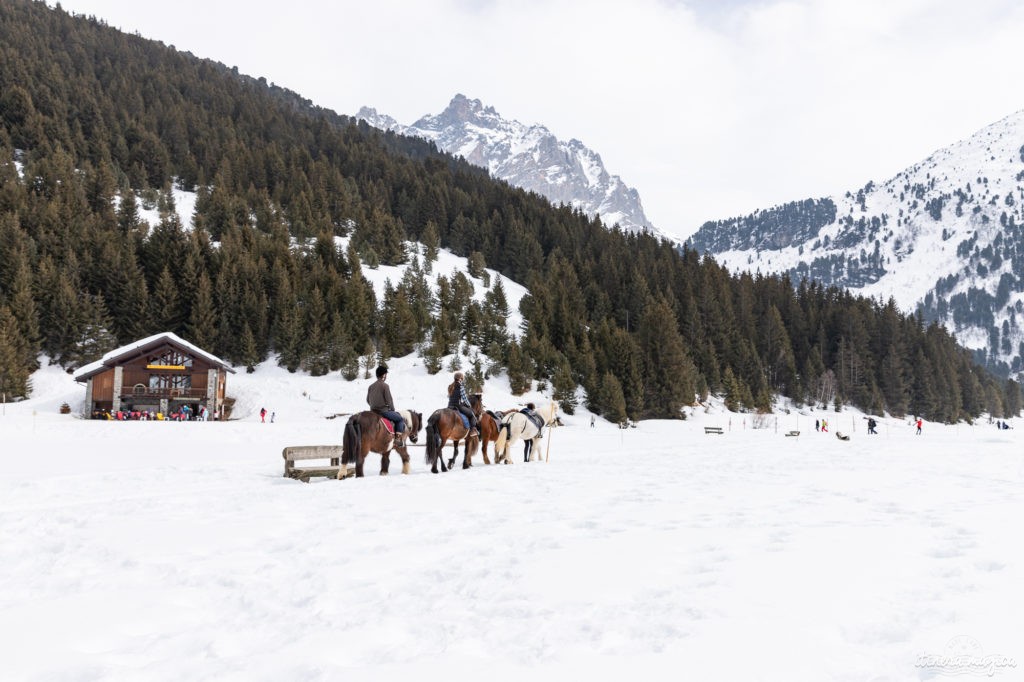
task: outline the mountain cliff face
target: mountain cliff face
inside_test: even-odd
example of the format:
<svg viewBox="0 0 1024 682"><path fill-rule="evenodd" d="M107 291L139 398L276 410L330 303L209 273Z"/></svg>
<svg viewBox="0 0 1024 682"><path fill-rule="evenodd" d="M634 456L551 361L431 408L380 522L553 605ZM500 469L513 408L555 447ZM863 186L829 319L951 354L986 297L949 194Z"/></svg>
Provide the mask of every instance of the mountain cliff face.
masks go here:
<svg viewBox="0 0 1024 682"><path fill-rule="evenodd" d="M919 310L926 320L938 320L990 367L1020 375L1024 369L1024 112L1019 112L931 155L878 186L873 182L841 196L795 202L759 211L747 216L706 223L688 242L696 250L709 252L730 268L789 274L796 281L805 277L885 300L892 296L904 310Z"/></svg>
<svg viewBox="0 0 1024 682"><path fill-rule="evenodd" d="M492 176L547 197L550 201L573 206L592 216L598 215L606 225L619 224L622 229L661 235L646 218L638 192L624 184L620 178L607 172L599 155L575 139L563 143L542 125L528 125L502 118L492 107L485 107L478 99L471 100L460 94L455 96L443 112L435 116L425 116L409 126L403 126L392 118L366 106L359 110L357 117L378 128L434 141L439 149L464 158L472 164L486 168Z"/></svg>

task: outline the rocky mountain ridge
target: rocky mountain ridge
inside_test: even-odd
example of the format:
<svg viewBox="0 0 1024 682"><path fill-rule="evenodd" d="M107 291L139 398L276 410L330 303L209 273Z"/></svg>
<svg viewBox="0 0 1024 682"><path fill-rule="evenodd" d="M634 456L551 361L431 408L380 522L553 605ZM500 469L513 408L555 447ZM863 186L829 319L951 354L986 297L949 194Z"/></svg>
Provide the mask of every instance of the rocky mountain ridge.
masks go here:
<svg viewBox="0 0 1024 682"><path fill-rule="evenodd" d="M541 124L528 125L504 118L493 108L458 93L441 114L424 116L408 127L370 107L362 107L356 117L377 128L433 141L443 151L465 158L468 162L487 169L492 176L546 197L553 203L573 206L592 216L598 215L607 226L618 224L623 230L646 232L663 236L646 218L638 192L607 171L600 156L578 140L561 141Z"/></svg>

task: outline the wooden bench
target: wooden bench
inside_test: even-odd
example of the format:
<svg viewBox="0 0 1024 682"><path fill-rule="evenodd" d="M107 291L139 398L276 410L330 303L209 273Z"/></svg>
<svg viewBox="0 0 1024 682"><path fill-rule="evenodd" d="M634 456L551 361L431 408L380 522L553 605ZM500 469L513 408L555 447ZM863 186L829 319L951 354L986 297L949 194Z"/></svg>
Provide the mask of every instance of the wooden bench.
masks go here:
<svg viewBox="0 0 1024 682"><path fill-rule="evenodd" d="M339 445L318 445L316 446L290 446L283 449L282 454L284 461L284 477L292 478L308 483L311 477L324 477L342 479L355 475L354 467L340 465L343 447ZM329 460L330 465L306 466L295 466L295 462L318 460Z"/></svg>
<svg viewBox="0 0 1024 682"><path fill-rule="evenodd" d="M792 430L785 434L788 437L797 437L801 434L799 430Z"/></svg>
<svg viewBox="0 0 1024 682"><path fill-rule="evenodd" d="M721 427L713 426L705 426L704 428L705 434L715 434L722 435L724 430Z"/></svg>

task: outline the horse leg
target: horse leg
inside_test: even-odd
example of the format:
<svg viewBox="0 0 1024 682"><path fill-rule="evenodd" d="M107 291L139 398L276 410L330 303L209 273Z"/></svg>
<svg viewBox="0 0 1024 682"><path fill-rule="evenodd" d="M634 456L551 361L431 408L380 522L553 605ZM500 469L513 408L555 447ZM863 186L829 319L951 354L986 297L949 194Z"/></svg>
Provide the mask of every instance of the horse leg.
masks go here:
<svg viewBox="0 0 1024 682"><path fill-rule="evenodd" d="M406 475L411 473L410 456L408 452L407 446L402 446L401 449L397 450L402 461L402 474Z"/></svg>
<svg viewBox="0 0 1024 682"><path fill-rule="evenodd" d="M532 456L531 458L533 441L529 439L524 439L524 462L528 463L528 462L532 461Z"/></svg>
<svg viewBox="0 0 1024 682"><path fill-rule="evenodd" d="M356 459L356 477L364 477L364 461L366 454L360 447L359 453Z"/></svg>
<svg viewBox="0 0 1024 682"><path fill-rule="evenodd" d="M469 443L468 439L464 446L464 450L463 469L467 469L472 466Z"/></svg>
<svg viewBox="0 0 1024 682"><path fill-rule="evenodd" d="M448 469L454 468L454 464L458 454L459 441L455 440L453 443L453 453L452 457L448 460Z"/></svg>
<svg viewBox="0 0 1024 682"><path fill-rule="evenodd" d="M390 449L381 454L381 470L380 475L384 476L388 475L390 453Z"/></svg>
<svg viewBox="0 0 1024 682"><path fill-rule="evenodd" d="M488 456L487 447L488 442L481 433L481 446L483 458L485 465L490 465L491 462Z"/></svg>

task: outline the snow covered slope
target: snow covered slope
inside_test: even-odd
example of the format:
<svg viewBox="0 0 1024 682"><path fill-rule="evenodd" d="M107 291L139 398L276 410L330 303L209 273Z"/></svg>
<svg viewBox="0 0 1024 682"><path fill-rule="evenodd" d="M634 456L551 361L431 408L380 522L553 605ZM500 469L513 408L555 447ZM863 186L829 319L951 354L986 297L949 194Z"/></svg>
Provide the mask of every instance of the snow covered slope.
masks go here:
<svg viewBox="0 0 1024 682"><path fill-rule="evenodd" d="M796 281L804 276L885 300L892 296L905 311L922 310L926 318L942 321L965 346L976 349L978 358L994 366L1004 363L1015 373L1024 367L1024 110L987 127L967 139L940 150L881 184L867 183L863 188L823 199L791 203L731 219L706 223L689 241L694 248L710 252L728 267L790 274Z"/></svg>
<svg viewBox="0 0 1024 682"><path fill-rule="evenodd" d="M618 224L625 230L650 232L662 236L647 220L637 191L625 185L619 177L608 173L599 155L577 140L561 141L542 125L527 125L502 118L493 108L459 94L454 97L444 112L435 116L426 116L409 126L402 126L395 119L364 106L356 116L376 127L433 141L443 151L465 158L468 162L488 169L492 176L546 197L553 203L573 206L592 216L598 214L607 226Z"/></svg>
<svg viewBox="0 0 1024 682"><path fill-rule="evenodd" d="M304 483L282 478L285 445L340 443L344 419L326 417L363 408L368 380L290 373L270 362L229 377L228 393L236 399L235 421L198 423L88 421L57 413L61 401L79 406L85 391L57 366L36 372L34 398L0 410L0 621L4 680L417 680L758 680L788 682L919 680L975 672L964 679L1019 680L1024 612L1024 552L1014 520L1024 514L1021 419L1013 430L927 424L921 437L903 420L882 419L878 436L866 436L862 414L780 414L755 430L750 415L698 410L686 421L646 421L626 431L582 411L541 441L550 463L482 466L431 476L420 447L412 451L412 475L377 476L379 456L369 458L366 479ZM397 404L428 412L444 404L448 372L431 377L411 355L393 361L390 381ZM1018 667L992 666L993 676L938 660L966 637L977 656L1012 656ZM504 375L488 381L483 392L488 407L505 408L543 395L511 396ZM852 441L813 431L814 416L825 416ZM259 423L260 406L275 413L275 423ZM722 426L724 436L704 436L704 425Z"/></svg>

